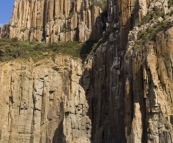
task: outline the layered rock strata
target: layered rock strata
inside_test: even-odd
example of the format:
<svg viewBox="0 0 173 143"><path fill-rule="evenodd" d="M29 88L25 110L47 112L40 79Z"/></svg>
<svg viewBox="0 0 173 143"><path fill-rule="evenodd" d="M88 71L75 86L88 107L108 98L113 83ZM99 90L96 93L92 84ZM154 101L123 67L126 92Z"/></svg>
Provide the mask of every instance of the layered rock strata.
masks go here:
<svg viewBox="0 0 173 143"><path fill-rule="evenodd" d="M0 64L0 89L1 87L0 94L0 121L0 142L3 143L56 143L58 142L63 143L69 142L70 143L89 143L91 134L91 121L86 114L88 110L88 104L85 98L85 93L79 82L82 72L81 65L81 61L76 59L76 60L67 56L57 55L54 61L50 60L44 60L37 63L30 62L24 63L20 61L14 61Z"/></svg>
<svg viewBox="0 0 173 143"><path fill-rule="evenodd" d="M14 6L14 10L13 15L11 20L10 33L10 38L18 37L19 40L42 41L50 42L67 41L75 41L84 42L91 37L97 39L101 36L98 32L97 28L95 25L96 19L102 11L99 7L92 4L90 0L71 0L73 1L67 0L31 0L33 1L27 0L16 0Z"/></svg>

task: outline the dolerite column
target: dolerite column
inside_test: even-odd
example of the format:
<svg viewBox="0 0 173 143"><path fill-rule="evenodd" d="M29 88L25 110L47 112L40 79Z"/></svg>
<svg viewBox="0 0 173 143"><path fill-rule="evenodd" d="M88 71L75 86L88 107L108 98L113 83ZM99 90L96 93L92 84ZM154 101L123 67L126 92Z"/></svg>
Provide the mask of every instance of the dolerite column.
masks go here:
<svg viewBox="0 0 173 143"><path fill-rule="evenodd" d="M54 0L49 0L49 9L48 20L53 20L54 6Z"/></svg>
<svg viewBox="0 0 173 143"><path fill-rule="evenodd" d="M11 21L11 25L14 26L17 22L16 21L18 18L18 0L16 0L14 4L13 15Z"/></svg>
<svg viewBox="0 0 173 143"><path fill-rule="evenodd" d="M75 30L73 29L77 28L77 13L75 13L71 19L71 30Z"/></svg>
<svg viewBox="0 0 173 143"><path fill-rule="evenodd" d="M32 26L32 2L29 2L29 9L28 18L28 22L27 27L30 29Z"/></svg>
<svg viewBox="0 0 173 143"><path fill-rule="evenodd" d="M14 4L13 17L12 15L10 30L10 38L11 38L15 37L16 33L16 27L18 27L19 17L19 12L18 14L19 10L18 11L19 7L19 2L21 1L17 0L16 0Z"/></svg>
<svg viewBox="0 0 173 143"><path fill-rule="evenodd" d="M22 1L22 10L21 15L22 13L22 17L21 21L22 19L21 23L21 27L24 28L25 26L26 20L26 16L25 18L26 14L25 16L27 8L25 4L26 4L26 1Z"/></svg>
<svg viewBox="0 0 173 143"><path fill-rule="evenodd" d="M60 5L61 14L65 13L63 12L64 10L64 0L60 0L61 7Z"/></svg>
<svg viewBox="0 0 173 143"><path fill-rule="evenodd" d="M26 17L25 22L25 27L29 29L30 27L30 2L28 0L26 3L27 12L26 10L25 17Z"/></svg>
<svg viewBox="0 0 173 143"><path fill-rule="evenodd" d="M81 4L82 4L81 0L76 0L77 12L80 12L81 8Z"/></svg>
<svg viewBox="0 0 173 143"><path fill-rule="evenodd" d="M89 29L90 31L92 29L91 22L91 11L90 10L86 11L88 12L88 21L87 26Z"/></svg>
<svg viewBox="0 0 173 143"><path fill-rule="evenodd" d="M70 1L68 0L63 0L65 1L64 6L65 17L68 17L70 9Z"/></svg>
<svg viewBox="0 0 173 143"><path fill-rule="evenodd" d="M68 4L67 0L64 0L65 4L64 2L64 13L65 17L69 16L67 14L67 10Z"/></svg>
<svg viewBox="0 0 173 143"><path fill-rule="evenodd" d="M85 13L87 12L83 11L82 14L82 19L84 23L85 25L86 23L86 14Z"/></svg>
<svg viewBox="0 0 173 143"><path fill-rule="evenodd" d="M92 37L93 39L97 39L97 38L99 34L97 33L95 25L96 19L99 15L100 13L100 8L96 6L93 6L91 10L91 20L92 26L93 30L92 28L93 31L92 34L93 32Z"/></svg>
<svg viewBox="0 0 173 143"><path fill-rule="evenodd" d="M41 28L42 25L43 27L43 22L44 8L44 2L45 1L41 0L36 2L37 8L37 14L36 21L36 25ZM40 30L41 30L41 29L40 28Z"/></svg>
<svg viewBox="0 0 173 143"><path fill-rule="evenodd" d="M21 27L22 23L22 19L23 11L23 4L22 6L23 1L20 1L19 6L19 11L21 12L18 13L19 15L18 27Z"/></svg>
<svg viewBox="0 0 173 143"><path fill-rule="evenodd" d="M60 1L61 0L55 0L55 18L58 18L60 14L60 5L61 7L60 3L61 4Z"/></svg>
<svg viewBox="0 0 173 143"><path fill-rule="evenodd" d="M31 27L36 27L36 8L35 1L32 1L31 4L31 20L32 18L31 23Z"/></svg>

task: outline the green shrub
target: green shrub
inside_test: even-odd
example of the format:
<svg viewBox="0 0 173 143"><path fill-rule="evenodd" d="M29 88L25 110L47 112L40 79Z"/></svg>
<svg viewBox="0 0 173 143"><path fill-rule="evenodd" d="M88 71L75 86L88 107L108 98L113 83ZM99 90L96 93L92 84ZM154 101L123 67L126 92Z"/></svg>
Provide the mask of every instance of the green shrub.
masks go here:
<svg viewBox="0 0 173 143"><path fill-rule="evenodd" d="M65 19L67 20L71 19L73 17L74 13L75 12L70 12L67 18Z"/></svg>
<svg viewBox="0 0 173 143"><path fill-rule="evenodd" d="M90 49L87 53L86 57L87 59L92 55L94 54L92 53L95 53L99 46L104 43L109 39L109 33L106 33L102 38L97 41L92 41L92 45L88 45L90 46Z"/></svg>
<svg viewBox="0 0 173 143"><path fill-rule="evenodd" d="M169 7L173 6L173 1L172 0L168 0L168 7L171 8Z"/></svg>
<svg viewBox="0 0 173 143"><path fill-rule="evenodd" d="M164 21L160 22L154 25L153 27L149 27L147 30L140 33L139 32L138 39L136 42L137 45L142 45L151 40L155 40L155 38L158 32L159 33L160 31L164 31L173 26L173 24L171 22L167 21Z"/></svg>
<svg viewBox="0 0 173 143"><path fill-rule="evenodd" d="M12 38L14 39L0 39L0 61L6 61L10 60L17 59L27 60L31 58L35 61L38 61L42 59L50 57L54 57L56 54L61 53L67 55L69 55L75 57L80 57L80 52L82 47L82 43L74 42L69 41L69 42L50 43L42 43L23 41L18 41L17 38Z"/></svg>
<svg viewBox="0 0 173 143"><path fill-rule="evenodd" d="M23 28L22 27L21 32L25 32L26 29L27 31L27 28Z"/></svg>
<svg viewBox="0 0 173 143"><path fill-rule="evenodd" d="M138 25L139 27L144 24L148 23L153 19L160 18L158 17L163 17L163 19L165 15L163 10L160 9L156 7L155 6L154 11L150 11L145 15L147 16L144 16L142 20Z"/></svg>
<svg viewBox="0 0 173 143"><path fill-rule="evenodd" d="M107 0L99 0L101 1L94 0L90 0L92 3L92 5L97 6L104 10L108 9L107 8Z"/></svg>

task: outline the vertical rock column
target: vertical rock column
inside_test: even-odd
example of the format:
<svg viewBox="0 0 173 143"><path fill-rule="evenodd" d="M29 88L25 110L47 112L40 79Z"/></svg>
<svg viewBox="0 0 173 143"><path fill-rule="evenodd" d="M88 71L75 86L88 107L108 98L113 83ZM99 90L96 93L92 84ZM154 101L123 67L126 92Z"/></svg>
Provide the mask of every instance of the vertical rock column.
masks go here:
<svg viewBox="0 0 173 143"><path fill-rule="evenodd" d="M47 0L49 1L41 0L35 0L31 1L27 0L26 1L20 0L16 0L14 5L14 9L11 21L10 32L9 38L13 38L16 37L20 40L38 41L40 42L44 41L48 42L69 41L74 41L79 40L79 42L84 42L90 38L93 39L93 38L97 39L100 38L95 27L96 18L100 15L101 9L97 6L91 6L91 3L87 0L77 0L73 1L67 0ZM93 33L97 34L91 34L93 28Z"/></svg>
<svg viewBox="0 0 173 143"><path fill-rule="evenodd" d="M82 74L81 61L72 58L68 56L57 55L54 61L50 60L44 60L39 62L35 64L31 62L24 63L18 60L0 64L0 102L0 118L2 122L0 122L0 142L5 143L24 143L46 143L59 142L63 143L68 142L74 142L79 143L83 142L90 143L91 131L91 122L87 114L88 108L88 104L85 97L85 92L79 83Z"/></svg>

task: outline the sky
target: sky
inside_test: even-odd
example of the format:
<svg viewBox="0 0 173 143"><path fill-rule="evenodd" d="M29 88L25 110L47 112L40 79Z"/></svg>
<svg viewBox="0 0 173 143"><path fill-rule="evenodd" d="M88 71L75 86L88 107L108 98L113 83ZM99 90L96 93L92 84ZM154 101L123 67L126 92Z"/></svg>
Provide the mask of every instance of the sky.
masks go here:
<svg viewBox="0 0 173 143"><path fill-rule="evenodd" d="M2 26L4 24L9 22L11 18L12 15L14 2L16 0L0 0L0 26Z"/></svg>

